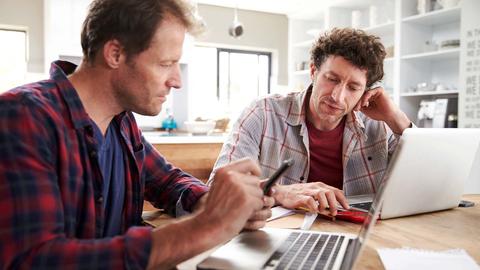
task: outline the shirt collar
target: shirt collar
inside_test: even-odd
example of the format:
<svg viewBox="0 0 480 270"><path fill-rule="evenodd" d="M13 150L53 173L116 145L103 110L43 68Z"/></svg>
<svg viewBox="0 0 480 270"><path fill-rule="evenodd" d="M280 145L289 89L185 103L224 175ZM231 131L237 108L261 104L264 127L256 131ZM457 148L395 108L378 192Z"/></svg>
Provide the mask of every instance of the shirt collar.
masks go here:
<svg viewBox="0 0 480 270"><path fill-rule="evenodd" d="M77 92L77 91L68 79L67 76L73 73L77 67L75 64L65 61L58 60L53 62L50 69L50 77L56 84L59 89L60 94L66 102L73 124L76 129L84 128L84 127L92 125L91 119L87 113ZM127 112L122 112L112 119L119 124L122 122Z"/></svg>
<svg viewBox="0 0 480 270"><path fill-rule="evenodd" d="M69 62L63 61L58 60L53 62L50 69L50 77L56 84L59 90L60 94L66 103L71 119L75 129L79 129L91 125L90 118L86 112L76 90L67 77L74 72L77 66Z"/></svg>

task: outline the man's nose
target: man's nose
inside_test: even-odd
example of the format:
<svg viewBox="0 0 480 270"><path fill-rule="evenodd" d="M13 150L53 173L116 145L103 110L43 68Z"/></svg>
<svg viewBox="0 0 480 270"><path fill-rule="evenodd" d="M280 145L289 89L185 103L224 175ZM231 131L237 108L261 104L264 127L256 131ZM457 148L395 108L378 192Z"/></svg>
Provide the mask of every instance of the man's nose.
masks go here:
<svg viewBox="0 0 480 270"><path fill-rule="evenodd" d="M340 83L335 86L332 92L331 96L336 102L340 102L343 101L346 91L346 85L342 83Z"/></svg>
<svg viewBox="0 0 480 270"><path fill-rule="evenodd" d="M178 63L174 66L176 67L172 70L170 75L166 82L167 86L170 88L174 88L178 89L182 87L181 76L180 66Z"/></svg>

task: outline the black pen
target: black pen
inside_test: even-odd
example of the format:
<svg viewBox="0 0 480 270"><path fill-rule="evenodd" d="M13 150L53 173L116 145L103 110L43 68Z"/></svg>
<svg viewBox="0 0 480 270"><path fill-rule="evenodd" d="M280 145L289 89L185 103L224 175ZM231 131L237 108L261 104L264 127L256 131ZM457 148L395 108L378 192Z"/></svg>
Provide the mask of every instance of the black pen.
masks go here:
<svg viewBox="0 0 480 270"><path fill-rule="evenodd" d="M293 159L286 159L288 160L284 160L281 165L269 178L266 182L265 187L264 185L263 191L264 195L267 195L270 191L271 188L285 171L294 163Z"/></svg>

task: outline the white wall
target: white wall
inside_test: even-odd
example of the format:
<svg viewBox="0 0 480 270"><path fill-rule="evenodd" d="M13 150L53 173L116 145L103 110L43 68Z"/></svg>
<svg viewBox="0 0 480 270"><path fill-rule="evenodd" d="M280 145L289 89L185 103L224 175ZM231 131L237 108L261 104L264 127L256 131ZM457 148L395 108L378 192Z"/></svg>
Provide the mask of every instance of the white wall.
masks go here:
<svg viewBox="0 0 480 270"><path fill-rule="evenodd" d="M276 58L277 62L272 62L274 86L276 80L279 85L288 85L288 72L287 68L288 50L288 18L284 15L244 10L238 10L238 20L243 23L244 29L244 33L239 39L235 39L228 35L228 27L232 24L234 16L234 9L216 6L200 4L198 7L200 16L203 17L206 22L208 30L201 36L196 39L200 42L223 44L234 46L238 46L273 49L277 54L272 56ZM275 64L278 64L278 70L275 70Z"/></svg>

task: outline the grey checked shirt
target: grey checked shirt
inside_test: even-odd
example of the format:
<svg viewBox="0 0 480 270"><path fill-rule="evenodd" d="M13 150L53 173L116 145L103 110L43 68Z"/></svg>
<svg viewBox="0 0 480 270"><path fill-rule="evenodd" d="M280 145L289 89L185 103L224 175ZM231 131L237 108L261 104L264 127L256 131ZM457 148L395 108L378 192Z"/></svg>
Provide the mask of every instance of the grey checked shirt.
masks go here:
<svg viewBox="0 0 480 270"><path fill-rule="evenodd" d="M262 178L267 178L278 168L283 160L293 158L295 163L282 177L279 182L283 184L303 183L307 181L310 167L309 138L305 120L305 99L311 88L301 92L291 93L285 96L276 94L256 100L244 110L234 125L232 131L224 144L210 177L209 184L211 184L216 171L219 167L244 157L248 157L259 162L262 172ZM346 195L353 195L375 193L378 188L388 164L389 159L398 142L399 136L394 134L384 122L376 121L368 118L360 112L351 112L347 117L343 137L343 190Z"/></svg>

